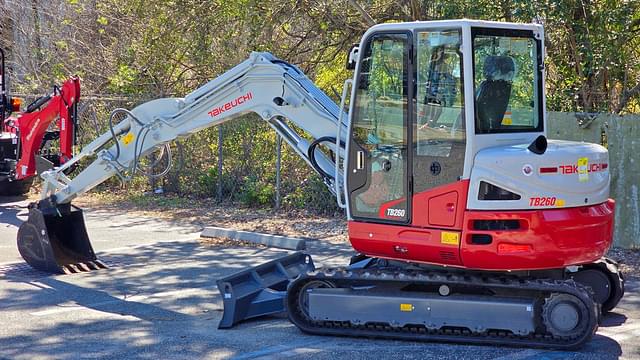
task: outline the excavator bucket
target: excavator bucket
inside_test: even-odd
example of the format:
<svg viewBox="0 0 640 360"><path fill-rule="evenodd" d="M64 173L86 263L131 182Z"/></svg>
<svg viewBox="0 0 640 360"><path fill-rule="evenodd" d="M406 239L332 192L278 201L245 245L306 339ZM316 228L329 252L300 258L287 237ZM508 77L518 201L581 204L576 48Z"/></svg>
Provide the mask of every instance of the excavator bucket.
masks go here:
<svg viewBox="0 0 640 360"><path fill-rule="evenodd" d="M217 285L223 299L224 311L222 319L218 325L219 329L231 328L240 321L260 316L280 313L285 311L285 301L287 285L301 273L316 270L310 255L301 252L297 252L233 274L217 281Z"/></svg>
<svg viewBox="0 0 640 360"><path fill-rule="evenodd" d="M18 250L25 261L35 269L52 273L66 274L83 272L105 268L107 266L97 259L89 240L84 221L82 209L68 205L50 208L45 211L32 204L29 211L28 220L21 225L18 231Z"/></svg>

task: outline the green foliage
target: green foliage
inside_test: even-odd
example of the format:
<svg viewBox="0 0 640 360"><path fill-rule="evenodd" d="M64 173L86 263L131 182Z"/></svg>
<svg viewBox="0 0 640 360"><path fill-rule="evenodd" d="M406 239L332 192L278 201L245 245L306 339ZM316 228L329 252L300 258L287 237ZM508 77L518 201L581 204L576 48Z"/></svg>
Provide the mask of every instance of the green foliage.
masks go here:
<svg viewBox="0 0 640 360"><path fill-rule="evenodd" d="M109 78L109 89L115 92L118 92L130 94L134 94L136 90L135 91L137 75L136 71L129 66L124 64L120 64L117 69L117 72Z"/></svg>
<svg viewBox="0 0 640 360"><path fill-rule="evenodd" d="M237 187L236 181L227 173L223 171L222 178L218 177L218 168L213 166L201 173L196 173L198 187L189 191L198 195L209 197L217 197L218 182L221 181L223 196L229 197L232 193L233 189Z"/></svg>
<svg viewBox="0 0 640 360"><path fill-rule="evenodd" d="M101 25L104 26L108 25L108 20L107 18L103 16L99 16L96 22Z"/></svg>
<svg viewBox="0 0 640 360"><path fill-rule="evenodd" d="M243 179L242 191L239 192L237 196L239 201L247 206L258 205L264 206L273 202L275 195L275 188L273 184L262 181L256 176L248 176Z"/></svg>
<svg viewBox="0 0 640 360"><path fill-rule="evenodd" d="M303 208L318 214L333 215L341 211L337 205L334 196L329 191L321 179L315 175L311 175L308 179L304 179L295 189L284 196L283 203L285 207L296 208Z"/></svg>
<svg viewBox="0 0 640 360"><path fill-rule="evenodd" d="M143 99L182 96L245 59L251 51L267 51L302 68L324 91L338 101L333 91L340 92L343 82L354 74L344 68L349 47L359 41L370 25L350 1L338 0L315 1L307 0L258 1L254 0L51 0L46 7L32 7L30 2L10 2L12 7L0 4L1 13L17 29L0 32L0 46L17 55L10 56L20 76L12 79L13 92L48 93L52 84L71 74L82 75L82 93L131 97L133 101L92 103L95 119L82 119L81 143L85 144L107 129L106 118L114 107L132 108ZM530 22L535 18L545 23L547 52L546 60L547 106L548 110L640 112L640 8L637 0L558 0L539 2L527 0L500 1L439 0L433 1L355 0L377 23L462 18L520 22ZM217 173L218 129L206 129L181 142L181 150L176 149L176 166L160 184L167 190L180 194L212 197L216 195L218 181L222 182L223 200L236 200L255 205L272 205L275 180L276 135L258 116L248 116L223 126L224 165L222 174ZM336 211L334 200L321 181L293 151L285 146L283 150L282 187L284 207L303 207L330 213ZM398 93L393 74L380 72L373 75L380 92ZM129 186L134 192L151 190L150 180L140 176ZM515 96L525 105L528 89L523 85L514 87ZM111 180L105 188L118 187L117 180ZM25 44L14 50L13 43ZM29 35L15 40L20 33Z"/></svg>

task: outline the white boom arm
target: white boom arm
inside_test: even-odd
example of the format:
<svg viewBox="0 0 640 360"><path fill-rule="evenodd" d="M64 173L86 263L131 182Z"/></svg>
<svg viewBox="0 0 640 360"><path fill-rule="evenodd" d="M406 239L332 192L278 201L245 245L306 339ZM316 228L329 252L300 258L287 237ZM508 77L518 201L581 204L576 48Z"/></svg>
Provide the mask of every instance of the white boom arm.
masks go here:
<svg viewBox="0 0 640 360"><path fill-rule="evenodd" d="M253 52L248 59L183 98L164 98L150 101L136 107L130 112L123 110L127 115L123 120L89 144L76 156L61 167L40 174L44 181L42 199L50 197L58 204L68 203L76 196L91 189L114 175L124 176L124 172L135 168L140 157L175 139L186 137L202 129L216 125L253 111L272 126L293 149L323 176L330 190L341 197L343 182L342 176L326 176L338 173L335 163L317 149L309 159L308 151L311 144L286 123L291 122L315 139L330 138L323 142L335 152L337 161L345 155L343 145L336 148L336 144L345 143L347 117L335 103L319 89L296 67L276 58L272 54ZM97 158L72 179L65 175L64 171L84 158L93 155ZM342 142L335 142L338 133Z"/></svg>

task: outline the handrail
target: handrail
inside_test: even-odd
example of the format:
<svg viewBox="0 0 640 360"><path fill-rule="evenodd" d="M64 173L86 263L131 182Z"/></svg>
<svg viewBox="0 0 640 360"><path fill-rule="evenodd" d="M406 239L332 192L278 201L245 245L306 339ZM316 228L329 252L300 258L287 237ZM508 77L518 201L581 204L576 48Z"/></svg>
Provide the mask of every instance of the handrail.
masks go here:
<svg viewBox="0 0 640 360"><path fill-rule="evenodd" d="M343 209L346 208L346 204L342 198L342 192L340 188L339 171L341 145L341 135L342 123L343 115L345 114L343 110L345 105L347 93L349 88L352 84L352 79L346 79L343 85L343 89L341 98L340 109L337 128L336 133L336 152L335 165L334 182L335 190L338 206ZM345 148L345 152L343 158L343 166L346 166L347 157L348 155L346 152L346 145ZM344 187L344 178L341 185ZM347 119L348 122L348 116Z"/></svg>

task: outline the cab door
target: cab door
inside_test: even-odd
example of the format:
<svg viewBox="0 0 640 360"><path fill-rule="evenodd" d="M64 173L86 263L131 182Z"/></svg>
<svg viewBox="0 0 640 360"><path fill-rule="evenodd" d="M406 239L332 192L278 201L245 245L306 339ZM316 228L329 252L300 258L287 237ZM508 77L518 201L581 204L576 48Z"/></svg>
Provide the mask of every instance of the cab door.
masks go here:
<svg viewBox="0 0 640 360"><path fill-rule="evenodd" d="M428 56L424 64L439 62L423 72L432 89L436 80L447 81L445 91L432 91L433 99L419 89L416 94L416 62L412 59L415 55L412 32L376 33L367 39L362 47L351 112L351 132L347 170L347 186L349 197L349 238L354 249L369 256L433 263L459 265L459 234L450 213L458 209L458 196L454 190L440 191L441 186L449 182L449 169L446 160L452 154L464 153L464 141L451 145L443 140L457 137L464 128L460 124L464 119L453 115L463 107L453 94L460 94L450 89L451 76L434 76L436 71L442 72L445 67L436 55ZM441 41L435 37L426 37L418 32L426 42L453 64L460 59L453 48L459 31ZM423 120L426 115L417 112L425 108L425 103L430 111L429 125L418 128L417 119ZM420 198L416 200L413 187L415 181L420 181ZM429 206L443 210L441 216L434 212L428 217ZM420 134L419 142L412 140L419 130ZM446 135L447 139L436 138L435 135ZM429 170L440 165L441 170ZM416 95L420 95L420 101L416 101Z"/></svg>
<svg viewBox="0 0 640 360"><path fill-rule="evenodd" d="M410 85L412 74L410 67L411 33L378 33L369 38L363 51L355 86L356 93L352 110L351 133L349 148L347 184L349 199L350 214L353 219L378 222L408 223L410 219L409 184L409 168L411 152L408 148L409 129Z"/></svg>

